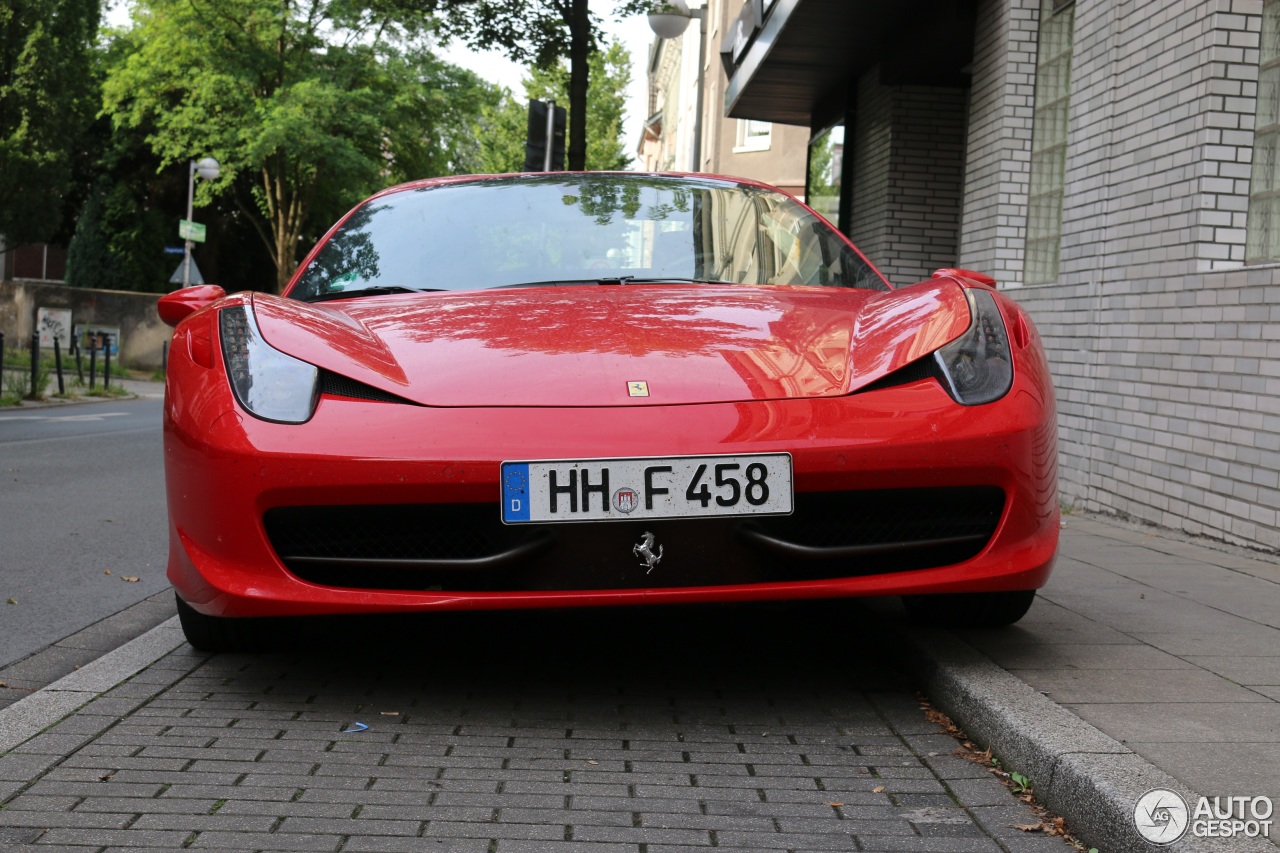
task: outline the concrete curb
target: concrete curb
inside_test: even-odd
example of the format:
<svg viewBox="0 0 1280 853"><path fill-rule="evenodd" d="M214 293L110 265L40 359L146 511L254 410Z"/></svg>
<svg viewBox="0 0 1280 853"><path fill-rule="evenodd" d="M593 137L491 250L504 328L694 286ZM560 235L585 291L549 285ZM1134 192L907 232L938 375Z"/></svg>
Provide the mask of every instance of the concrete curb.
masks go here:
<svg viewBox="0 0 1280 853"><path fill-rule="evenodd" d="M7 752L45 729L102 693L108 691L152 664L184 643L185 639L176 615L127 643L0 711L0 753Z"/></svg>
<svg viewBox="0 0 1280 853"><path fill-rule="evenodd" d="M1081 839L1105 853L1151 853L1160 849L1180 853L1234 851L1241 853L1276 853L1276 846L1264 839L1200 839L1187 836L1175 844L1159 846L1142 839L1134 825L1133 812L1138 798L1155 787L1176 791L1193 807L1200 796L1114 739L1064 709L947 631L903 624L889 624L907 653L907 664L932 702L961 726L969 736L993 750L1006 767L1031 778L1038 801L1063 818Z"/></svg>
<svg viewBox="0 0 1280 853"><path fill-rule="evenodd" d="M17 404L0 408L0 413L5 412L52 408L60 408L73 405L116 402L139 399L163 399L164 383L152 380L136 379L125 379L113 377L113 386L125 389L128 393L121 396L90 396L86 394L69 397L46 396L39 400L22 399Z"/></svg>

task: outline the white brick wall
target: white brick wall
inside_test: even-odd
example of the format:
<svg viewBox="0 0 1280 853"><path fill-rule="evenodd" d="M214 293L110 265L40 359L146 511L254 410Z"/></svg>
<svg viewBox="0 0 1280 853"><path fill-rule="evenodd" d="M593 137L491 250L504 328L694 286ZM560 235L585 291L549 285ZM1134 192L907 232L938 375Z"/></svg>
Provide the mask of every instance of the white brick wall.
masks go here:
<svg viewBox="0 0 1280 853"><path fill-rule="evenodd" d="M1244 260L1244 234L1255 105L1261 3L1224 0L1081 0L1077 2L1066 198L1064 204L1061 283L1131 280L1156 275L1175 276L1241 266Z"/></svg>
<svg viewBox="0 0 1280 853"><path fill-rule="evenodd" d="M906 284L928 278L934 269L952 264L957 251L964 164L965 95L962 89L916 86L883 86L875 68L860 79L853 141L855 176L850 236L892 282Z"/></svg>
<svg viewBox="0 0 1280 853"><path fill-rule="evenodd" d="M1280 267L1271 267L1111 282L1102 294L1087 284L1024 287L1010 293L1030 311L1042 334L1054 372L1059 408L1060 489L1066 503L1091 510L1114 512L1196 534L1269 549L1280 549L1280 308Z"/></svg>
<svg viewBox="0 0 1280 853"><path fill-rule="evenodd" d="M1060 487L1066 502L1257 547L1280 548L1280 266L1244 267L1261 0L1077 0L1060 280L1056 284L1019 288L1010 292L1030 310L1041 330L1055 375L1059 405ZM983 4L975 77L961 262L979 267L992 257L989 223L1002 209L986 187L993 157L1015 172L1021 161L1018 145L995 142L982 128L1005 127L1014 109L987 96L976 76L980 69L1004 69L1023 42L1008 24L1023 0Z"/></svg>
<svg viewBox="0 0 1280 853"><path fill-rule="evenodd" d="M1026 287L1023 277L1039 0L979 0L972 84L966 105L955 91L881 85L874 69L860 80L851 143L856 165L851 236L896 283L914 281L950 263L990 272L1030 311L1040 329L1054 371L1059 407L1060 488L1064 502L1257 547L1280 550L1280 264L1247 267L1244 259L1261 25L1261 0L1076 0L1059 282ZM952 138L964 144L963 158L948 146Z"/></svg>
<svg viewBox="0 0 1280 853"><path fill-rule="evenodd" d="M868 257L892 279L886 268L892 244L885 213L890 202L889 176L891 169L892 121L891 90L879 84L879 69L875 68L863 75L858 84L855 127L846 129L846 156L853 156L852 210L849 232L851 238Z"/></svg>
<svg viewBox="0 0 1280 853"><path fill-rule="evenodd" d="M1035 0L981 0L978 9L969 114L963 214L958 262L961 267L981 270L997 278L1005 286L1019 286L1023 280L1036 58L1039 3Z"/></svg>

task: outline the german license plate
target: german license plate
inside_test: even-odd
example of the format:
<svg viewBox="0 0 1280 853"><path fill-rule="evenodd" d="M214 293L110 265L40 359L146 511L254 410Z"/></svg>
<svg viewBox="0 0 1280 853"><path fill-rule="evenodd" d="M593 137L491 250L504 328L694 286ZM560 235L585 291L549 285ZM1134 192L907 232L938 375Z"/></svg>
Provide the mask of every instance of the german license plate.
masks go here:
<svg viewBox="0 0 1280 853"><path fill-rule="evenodd" d="M767 454L503 462L501 467L502 521L509 524L667 518L693 518L791 514L793 495L791 454L784 453Z"/></svg>

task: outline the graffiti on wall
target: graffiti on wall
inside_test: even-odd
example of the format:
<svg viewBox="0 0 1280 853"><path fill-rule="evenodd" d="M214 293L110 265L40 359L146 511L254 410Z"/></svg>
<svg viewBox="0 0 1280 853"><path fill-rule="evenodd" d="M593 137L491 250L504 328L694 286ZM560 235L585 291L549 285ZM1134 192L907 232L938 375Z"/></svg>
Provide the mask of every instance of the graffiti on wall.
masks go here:
<svg viewBox="0 0 1280 853"><path fill-rule="evenodd" d="M39 335L39 341L41 348L53 348L55 338L65 353L70 345L72 333L72 310L63 308L37 308L37 328Z"/></svg>

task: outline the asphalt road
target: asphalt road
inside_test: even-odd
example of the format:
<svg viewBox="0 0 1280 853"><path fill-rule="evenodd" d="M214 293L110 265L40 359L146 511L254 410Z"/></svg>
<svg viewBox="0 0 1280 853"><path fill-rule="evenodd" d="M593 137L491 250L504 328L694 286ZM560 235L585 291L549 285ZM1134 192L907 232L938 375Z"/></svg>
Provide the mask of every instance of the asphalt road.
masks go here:
<svg viewBox="0 0 1280 853"><path fill-rule="evenodd" d="M0 412L0 666L8 664L166 588L164 573L167 538L162 466L160 399L138 399L63 407L35 408Z"/></svg>

